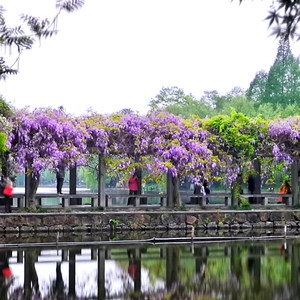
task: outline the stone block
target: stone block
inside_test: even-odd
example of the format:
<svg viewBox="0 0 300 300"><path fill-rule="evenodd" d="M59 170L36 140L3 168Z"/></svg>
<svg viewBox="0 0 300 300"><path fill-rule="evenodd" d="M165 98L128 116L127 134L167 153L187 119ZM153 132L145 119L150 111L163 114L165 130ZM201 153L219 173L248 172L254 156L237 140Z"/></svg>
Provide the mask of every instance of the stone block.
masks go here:
<svg viewBox="0 0 300 300"><path fill-rule="evenodd" d="M187 215L186 218L186 223L189 225L195 225L198 220L195 216L189 215Z"/></svg>
<svg viewBox="0 0 300 300"><path fill-rule="evenodd" d="M279 222L277 221L282 221L282 213L280 212L273 212L271 213L270 214L270 221L275 221Z"/></svg>
<svg viewBox="0 0 300 300"><path fill-rule="evenodd" d="M35 231L33 227L24 225L22 226L20 226L19 229L20 232L31 232L33 233ZM12 227L7 227L6 230L8 232L12 232L16 230L16 228Z"/></svg>
<svg viewBox="0 0 300 300"><path fill-rule="evenodd" d="M246 223L242 223L240 226L240 228L245 229L252 229L252 225L248 222L244 222Z"/></svg>
<svg viewBox="0 0 300 300"><path fill-rule="evenodd" d="M230 224L230 229L233 230L239 230L240 226L239 224L235 222L235 223Z"/></svg>
<svg viewBox="0 0 300 300"><path fill-rule="evenodd" d="M294 218L296 221L300 221L300 211L294 211L293 214Z"/></svg>
<svg viewBox="0 0 300 300"><path fill-rule="evenodd" d="M268 228L273 228L274 226L273 222L268 221L266 222L265 223L265 227Z"/></svg>
<svg viewBox="0 0 300 300"><path fill-rule="evenodd" d="M281 221L274 221L274 228L283 228L287 225L283 222Z"/></svg>
<svg viewBox="0 0 300 300"><path fill-rule="evenodd" d="M175 230L180 229L180 225L176 223L172 222L168 224L168 228L171 230ZM186 229L186 224L185 227Z"/></svg>
<svg viewBox="0 0 300 300"><path fill-rule="evenodd" d="M290 211L286 211L284 212L283 213L283 214L282 218L286 221L294 221L294 214Z"/></svg>
<svg viewBox="0 0 300 300"><path fill-rule="evenodd" d="M255 222L257 223L252 223L252 227L255 228L265 228L266 226L266 222Z"/></svg>
<svg viewBox="0 0 300 300"><path fill-rule="evenodd" d="M217 229L217 227L218 227L216 222L211 222L207 224L207 229L210 230Z"/></svg>
<svg viewBox="0 0 300 300"><path fill-rule="evenodd" d="M219 231L220 230L224 230L225 231L229 230L229 224L223 223L219 223L218 226Z"/></svg>
<svg viewBox="0 0 300 300"><path fill-rule="evenodd" d="M167 227L162 225L159 225L155 227L155 231L160 231L164 232L167 231L168 228Z"/></svg>
<svg viewBox="0 0 300 300"><path fill-rule="evenodd" d="M291 228L297 228L297 223L293 221L288 221L287 223L287 227L288 226Z"/></svg>
<svg viewBox="0 0 300 300"><path fill-rule="evenodd" d="M171 223L173 218L172 217L171 215L167 214L162 214L161 217L161 224L167 226Z"/></svg>
<svg viewBox="0 0 300 300"><path fill-rule="evenodd" d="M267 222L269 219L269 213L267 212L260 212L259 214L259 218L261 222Z"/></svg>
<svg viewBox="0 0 300 300"><path fill-rule="evenodd" d="M151 220L151 217L149 215L143 214L138 214L140 215L136 215L134 219L134 223L135 221L139 226L141 225L145 225L145 226L150 224Z"/></svg>
<svg viewBox="0 0 300 300"><path fill-rule="evenodd" d="M19 226L20 224L21 226L20 222L20 218L17 216L9 216L11 217L7 217L3 218L4 220L3 224L2 221L0 225L2 228L2 226L6 228L8 227L13 228L15 228ZM30 222L29 224L31 224Z"/></svg>
<svg viewBox="0 0 300 300"><path fill-rule="evenodd" d="M258 222L259 218L257 213L250 213L246 215L247 217L247 221L250 223L254 223Z"/></svg>
<svg viewBox="0 0 300 300"><path fill-rule="evenodd" d="M246 221L246 214L244 213L236 213L235 216L235 221L240 224L243 223L247 222Z"/></svg>

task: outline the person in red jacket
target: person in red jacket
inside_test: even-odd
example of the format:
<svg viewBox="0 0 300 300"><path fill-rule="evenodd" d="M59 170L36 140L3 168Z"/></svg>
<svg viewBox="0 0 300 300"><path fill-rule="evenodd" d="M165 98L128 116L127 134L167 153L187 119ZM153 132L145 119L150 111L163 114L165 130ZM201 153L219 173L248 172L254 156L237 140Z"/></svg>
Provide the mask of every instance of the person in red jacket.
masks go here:
<svg viewBox="0 0 300 300"><path fill-rule="evenodd" d="M11 208L13 193L13 180L12 182L11 178L6 178L5 183L5 187L3 193L3 194L5 198L5 212L7 213L11 213Z"/></svg>
<svg viewBox="0 0 300 300"><path fill-rule="evenodd" d="M129 195L137 195L139 184L139 179L136 173L131 177L130 176L129 183ZM135 199L135 197L130 197L129 196L127 205L134 205Z"/></svg>

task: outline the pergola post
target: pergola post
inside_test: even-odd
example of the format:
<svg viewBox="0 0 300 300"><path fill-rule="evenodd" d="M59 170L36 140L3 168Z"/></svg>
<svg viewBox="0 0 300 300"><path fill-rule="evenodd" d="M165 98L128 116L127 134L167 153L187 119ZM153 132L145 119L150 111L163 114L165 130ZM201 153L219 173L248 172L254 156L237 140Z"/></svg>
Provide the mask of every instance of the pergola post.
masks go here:
<svg viewBox="0 0 300 300"><path fill-rule="evenodd" d="M98 274L97 278L98 286L98 299L101 300L103 299L104 300L106 295L105 286L105 249L99 248L98 249Z"/></svg>
<svg viewBox="0 0 300 300"><path fill-rule="evenodd" d="M30 181L31 177L28 175L28 171L26 167L25 169L25 204L24 204L26 209L27 208L29 207L29 199L30 185Z"/></svg>
<svg viewBox="0 0 300 300"><path fill-rule="evenodd" d="M296 205L300 203L299 198L299 160L295 158L291 168L291 185L292 189L293 199L292 201L293 205Z"/></svg>
<svg viewBox="0 0 300 300"><path fill-rule="evenodd" d="M254 168L255 172L254 181L255 182L254 187L254 194L261 194L261 163L259 159L257 158L255 159L254 160ZM258 200L256 196L253 200L253 202L257 204L261 202L259 198Z"/></svg>
<svg viewBox="0 0 300 300"><path fill-rule="evenodd" d="M76 166L71 168L70 167L69 183L69 187L70 195L76 195L77 176L77 168ZM80 204L81 200L82 199L70 199L70 205L76 205Z"/></svg>
<svg viewBox="0 0 300 300"><path fill-rule="evenodd" d="M104 207L106 206L105 191L106 173L106 167L105 162L103 157L99 154L98 159L98 200L96 205L96 203L93 205L98 206Z"/></svg>
<svg viewBox="0 0 300 300"><path fill-rule="evenodd" d="M174 187L172 179L172 175L168 173L167 176L167 207L174 207Z"/></svg>

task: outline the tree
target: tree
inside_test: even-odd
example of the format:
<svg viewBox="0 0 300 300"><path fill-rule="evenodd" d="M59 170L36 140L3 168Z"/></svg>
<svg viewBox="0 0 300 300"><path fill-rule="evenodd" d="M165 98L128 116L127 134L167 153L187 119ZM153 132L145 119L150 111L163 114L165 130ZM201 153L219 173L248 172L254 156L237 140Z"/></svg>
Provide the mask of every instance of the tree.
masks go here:
<svg viewBox="0 0 300 300"><path fill-rule="evenodd" d="M275 61L268 74L268 78L266 84L265 92L262 97L262 103L282 104L284 106L295 103L300 96L300 73L299 60L294 57L291 51L289 41L282 38L280 38L277 54Z"/></svg>
<svg viewBox="0 0 300 300"><path fill-rule="evenodd" d="M269 144L267 123L260 118L252 119L240 113L233 111L230 116L216 116L206 121L204 126L212 135L211 145L213 146L214 155L218 156L220 162L220 166L224 166L222 172L225 176L227 184L232 188L233 195L234 197L238 195L241 188L242 173L253 167L253 163L255 159L261 159L259 158L268 152L270 148Z"/></svg>
<svg viewBox="0 0 300 300"><path fill-rule="evenodd" d="M171 87L164 87L160 90L159 94L154 97L156 98L152 98L149 104L150 108L151 106L151 111L154 111L165 108L167 106L173 105L176 104L182 104L186 103L187 100L191 99L195 99L193 95L186 95L183 89L182 89L175 86Z"/></svg>
<svg viewBox="0 0 300 300"><path fill-rule="evenodd" d="M35 197L42 171L48 168L56 170L59 164L67 167L77 165L81 165L85 163L86 145L86 141L88 134L85 129L78 120L66 114L61 110L53 110L45 108L46 109L37 109L32 112L25 110L17 111L11 118L12 130L8 139L8 146L10 153L10 161L17 164L18 167L25 171L30 184L29 193L29 206L34 208L36 205Z"/></svg>
<svg viewBox="0 0 300 300"><path fill-rule="evenodd" d="M257 73L256 74L254 78L250 84L249 88L246 93L247 96L251 99L256 102L260 102L262 97L262 95L264 95L266 87L267 80L268 78L268 74L266 71L262 70Z"/></svg>
<svg viewBox="0 0 300 300"><path fill-rule="evenodd" d="M57 21L60 15L63 11L72 12L78 9L84 5L84 0L56 0L57 13L52 20L46 19L41 20L40 18L22 14L21 19L25 24L25 26L16 26L12 28L8 27L4 16L4 8L0 4L0 47L3 48L7 47L14 48L17 52L15 61L12 65L8 66L4 57L0 57L0 80L4 79L9 75L17 74L17 70L15 67L16 62L19 60L20 56L23 51L31 49L37 38L38 39L50 37L58 32L57 27Z"/></svg>
<svg viewBox="0 0 300 300"><path fill-rule="evenodd" d="M266 18L269 22L270 28L273 24L273 34L277 37L281 37L283 36L286 40L290 38L300 40L300 32L298 26L300 19L300 1L282 0L278 0L276 1L272 1L272 4L270 4L270 9L268 14ZM239 0L240 4L241 3L246 0Z"/></svg>
<svg viewBox="0 0 300 300"><path fill-rule="evenodd" d="M193 99L186 99L186 102L182 104L173 104L166 106L165 111L175 115L180 116L186 119L191 117L192 116L200 116L198 117L203 118L210 117L211 116L213 112L211 106L210 106L205 102L201 100L200 101Z"/></svg>
<svg viewBox="0 0 300 300"><path fill-rule="evenodd" d="M267 75L263 70L257 73L246 94L257 103L262 104L271 103L274 107L280 104L284 108L290 104L300 104L300 60L294 57L291 51L289 41L282 37L279 42L277 54L274 62Z"/></svg>

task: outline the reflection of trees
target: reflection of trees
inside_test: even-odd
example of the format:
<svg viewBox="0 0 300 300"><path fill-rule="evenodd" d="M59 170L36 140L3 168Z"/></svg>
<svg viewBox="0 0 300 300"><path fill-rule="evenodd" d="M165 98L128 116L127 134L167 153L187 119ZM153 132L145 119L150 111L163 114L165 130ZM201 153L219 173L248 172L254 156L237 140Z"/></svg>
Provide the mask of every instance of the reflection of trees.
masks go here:
<svg viewBox="0 0 300 300"><path fill-rule="evenodd" d="M292 246L291 268L291 277L292 285L295 295L299 295L300 289L300 244L296 244Z"/></svg>
<svg viewBox="0 0 300 300"><path fill-rule="evenodd" d="M52 284L50 292L49 299L60 299L58 300L68 299L67 296L67 294L65 292L65 286L63 280L61 269L61 262L57 262L56 265L56 278Z"/></svg>
<svg viewBox="0 0 300 300"><path fill-rule="evenodd" d="M133 247L124 249L115 249L114 254L123 262L123 269L120 273L125 286L120 290L120 297L142 297L147 298L147 292L142 294L141 264L149 264L149 277L158 265L163 274L159 271L154 275L166 279L166 290L155 292L149 289L149 299L231 299L262 299L266 300L277 299L297 299L300 291L300 244L287 244L287 250L283 256L278 243L269 243L267 248L264 244L246 243L245 244L221 245L194 245L194 247L167 246L146 252L149 248ZM75 256L79 249L69 249L69 291L65 289L59 262L56 267L56 280L48 294L48 299L75 299ZM35 295L39 295L39 283L35 267L35 265L40 251L25 251L25 264L24 299L32 299ZM109 295L110 289L107 283L109 276L105 276L105 259L111 259L111 253L101 248L94 259L98 258L98 290L97 299L105 299L105 297L114 297L117 295ZM0 300L5 299L4 295L0 296ZM89 292L96 294L97 290ZM135 266L129 270L128 266Z"/></svg>
<svg viewBox="0 0 300 300"><path fill-rule="evenodd" d="M166 279L167 277L166 284L168 289L172 287L172 285L177 283L178 281L179 272L180 252L180 248L178 247L168 247L167 249L166 266L167 272Z"/></svg>
<svg viewBox="0 0 300 300"><path fill-rule="evenodd" d="M35 267L35 263L37 260L40 253L40 251L36 250L31 250L29 251L25 251L25 258L24 265L25 263L24 270L24 295L25 299L30 299L35 295L40 295L38 278Z"/></svg>
<svg viewBox="0 0 300 300"><path fill-rule="evenodd" d="M300 281L300 247L293 246L292 271L292 278L294 289L291 288L289 276L285 277L289 273L290 263L288 258L280 256L279 245L272 245L270 254L263 256L265 251L264 246L254 244L246 244L244 245L236 245L223 247L225 255L218 256L221 250L220 247L214 251L214 247L201 246L197 246L194 251L195 269L193 278L188 279L188 275L184 274L187 268L182 266L184 261L186 261L186 253L181 252L182 248L168 247L166 261L167 265L167 292L151 295L156 299L165 299L164 297L171 299L219 299L262 299L266 300L277 299L297 299L299 293ZM275 284L268 280L267 273L269 277L282 275L281 279Z"/></svg>

